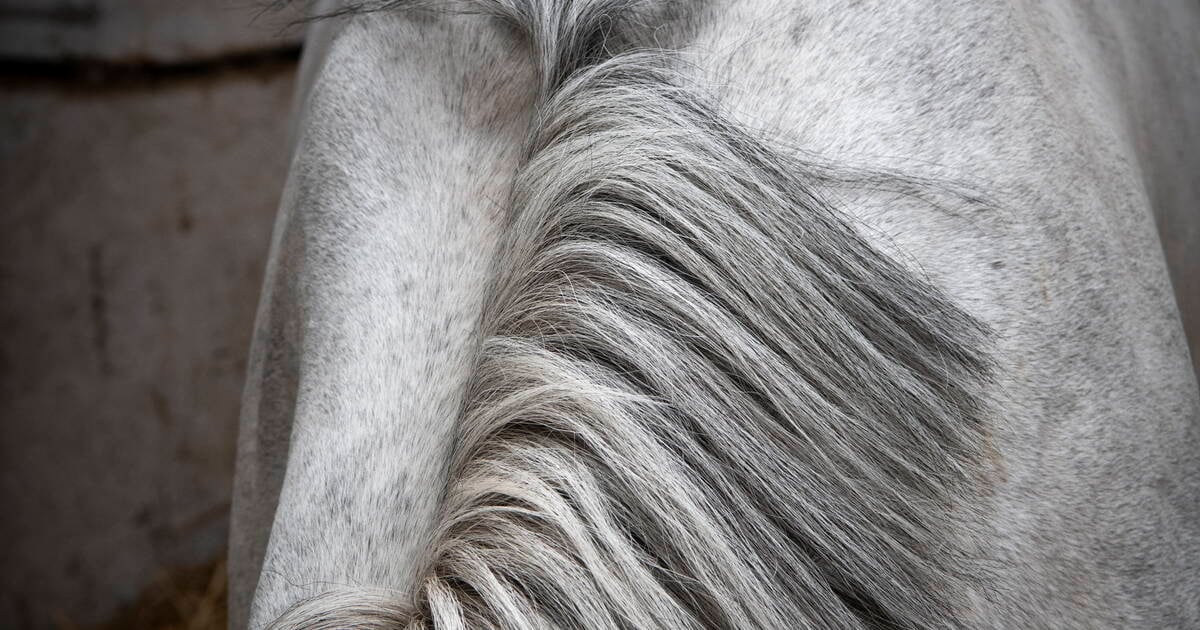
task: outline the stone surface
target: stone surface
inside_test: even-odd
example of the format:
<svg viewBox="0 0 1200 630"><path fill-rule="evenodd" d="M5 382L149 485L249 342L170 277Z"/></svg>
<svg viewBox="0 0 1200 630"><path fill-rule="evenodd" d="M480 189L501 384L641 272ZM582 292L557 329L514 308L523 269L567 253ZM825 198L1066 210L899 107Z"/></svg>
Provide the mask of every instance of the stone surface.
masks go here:
<svg viewBox="0 0 1200 630"><path fill-rule="evenodd" d="M0 0L0 57L21 60L55 61L73 59L122 63L177 63L298 45L303 30L297 23L303 1L281 4L282 9L270 10L271 0Z"/></svg>
<svg viewBox="0 0 1200 630"><path fill-rule="evenodd" d="M272 222L286 170L287 126L295 64L275 61L265 66L179 80L161 76L143 85L126 79L121 86L79 88L48 81L0 81L0 259L0 541L0 628L85 627L102 621L170 568L208 561L224 553L237 416L245 361Z"/></svg>

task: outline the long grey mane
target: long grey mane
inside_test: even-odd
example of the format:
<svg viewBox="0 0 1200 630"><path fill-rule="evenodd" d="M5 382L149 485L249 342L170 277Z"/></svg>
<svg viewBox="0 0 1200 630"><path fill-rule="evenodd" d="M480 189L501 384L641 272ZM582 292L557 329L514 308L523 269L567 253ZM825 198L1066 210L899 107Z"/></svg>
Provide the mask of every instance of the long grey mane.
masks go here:
<svg viewBox="0 0 1200 630"><path fill-rule="evenodd" d="M510 203L506 236L483 321L485 335L464 408L441 518L412 593L340 590L302 602L274 623L275 628L956 628L973 594L969 528L982 495L989 406L988 331L934 288L869 245L819 193L814 168L768 145L732 121L677 72L671 54L635 49L638 5L628 1L476 0L470 7L500 16L524 33L541 64L544 94Z"/></svg>

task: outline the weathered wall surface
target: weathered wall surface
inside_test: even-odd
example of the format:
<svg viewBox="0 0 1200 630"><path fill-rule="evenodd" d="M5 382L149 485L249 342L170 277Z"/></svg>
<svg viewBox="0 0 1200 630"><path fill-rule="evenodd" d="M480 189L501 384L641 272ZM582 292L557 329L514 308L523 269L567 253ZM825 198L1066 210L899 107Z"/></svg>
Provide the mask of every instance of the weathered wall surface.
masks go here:
<svg viewBox="0 0 1200 630"><path fill-rule="evenodd" d="M44 79L0 66L0 506L0 628L70 628L102 623L168 569L217 559L224 553L236 422L245 361L273 217L286 171L287 133L295 65L294 38L274 39L275 30L249 36L214 2L96 2L95 32L66 27L57 38L22 29L20 7L79 6L86 3L0 3L0 58L47 60L62 55L114 64L151 59L158 67L84 79L69 72ZM231 64L218 62L226 52L244 56L247 51L269 51ZM187 6L177 18L166 13Z"/></svg>
<svg viewBox="0 0 1200 630"><path fill-rule="evenodd" d="M295 0L281 10L269 10L274 0L0 0L0 57L47 61L78 59L93 61L143 63L185 63L203 59L251 52L287 43L298 44L303 33L296 21L305 0Z"/></svg>

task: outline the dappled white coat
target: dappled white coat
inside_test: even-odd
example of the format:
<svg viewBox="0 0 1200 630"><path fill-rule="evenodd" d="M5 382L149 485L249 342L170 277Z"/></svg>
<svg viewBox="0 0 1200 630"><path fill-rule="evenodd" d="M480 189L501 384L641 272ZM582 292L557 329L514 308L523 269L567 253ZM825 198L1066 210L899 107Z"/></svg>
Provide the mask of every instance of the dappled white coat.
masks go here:
<svg viewBox="0 0 1200 630"><path fill-rule="evenodd" d="M941 307L923 323L947 342L976 342L987 370L950 351L964 371L936 382L963 392L916 404L981 403L985 408L943 412L953 443L926 442L928 459L914 455L915 477L947 484L946 494L911 481L850 483L868 499L890 492L921 511L895 527L943 535L947 550L933 548L933 537L861 560L814 555L812 589L827 575L842 581L812 599L834 612L790 617L794 627L870 627L881 620L927 627L1062 628L1186 628L1200 625L1200 402L1154 221L1193 226L1200 197L1200 8L1193 3L1057 2L968 3L716 0L702 3L636 3L637 20L613 12L610 54L651 44L681 51L668 79L712 106L690 119L647 79L631 102L605 81L643 80L645 61L588 75L594 59L561 61L550 53L568 49L538 17L595 3L499 3L530 8L530 20L414 13L397 7L325 24L343 28L317 62L305 59L314 76L276 235L245 399L231 550L232 624L262 627L302 600L334 589L345 596L323 604L371 610L391 601L399 619L451 619L467 596L436 576L461 568L442 553L476 499L455 480L491 480L459 443L488 413L489 394L478 387L481 337L507 330L505 304L525 304L492 284L511 275L512 231L525 207L556 211L521 182L553 184L588 152L569 148L587 122L555 119L563 111L587 111L615 138L638 140L630 102L659 114L664 135L687 122L701 145L709 116L736 123L728 169L762 166L750 147L765 146L802 171L763 181L781 188L704 196L716 213L811 185L825 201L804 211L837 217L929 291L914 304L940 305L943 296L990 331ZM598 591L595 624L663 625L663 620L787 626L775 610L745 604L796 591L743 578L779 557L802 557L796 550L759 548L754 565L722 575L692 574L698 593L735 593L741 600L690 601L670 575L654 577L679 605L656 608L586 564ZM780 497L784 517L818 522L801 540L815 548L861 514L804 512ZM902 430L882 421L848 428L844 444L863 455L862 472L884 471L868 438ZM563 626L560 609L524 591L509 611ZM638 158L641 145L633 141L623 155L611 145L588 148L607 167ZM801 256L818 248L775 232L763 250ZM705 497L684 496L656 516L691 523L715 523L683 511ZM704 297L751 264L718 259ZM862 549L885 551L888 526L866 520ZM717 372L760 377L771 393L771 359ZM716 523L710 539L714 556L740 534L734 524ZM781 323L783 336L821 329L820 319ZM882 577L914 576L915 582L878 583L862 569L874 559ZM779 314L763 286L756 317ZM563 138L532 132L553 122L571 131ZM576 98L588 94L610 99L607 110ZM727 165L708 144L690 151ZM730 235L726 252L755 253ZM867 391L875 410L888 392ZM959 436L956 420L981 423ZM859 321L830 306L830 319Z"/></svg>

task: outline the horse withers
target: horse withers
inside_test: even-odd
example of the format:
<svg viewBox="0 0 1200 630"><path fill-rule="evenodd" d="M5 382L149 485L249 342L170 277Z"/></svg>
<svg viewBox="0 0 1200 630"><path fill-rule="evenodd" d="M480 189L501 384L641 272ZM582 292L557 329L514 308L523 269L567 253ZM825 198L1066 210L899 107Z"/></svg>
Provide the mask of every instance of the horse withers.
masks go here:
<svg viewBox="0 0 1200 630"><path fill-rule="evenodd" d="M729 0L427 0L331 6L304 63L303 113L260 309L244 406L230 555L232 625L285 628L1193 628L1200 622L1200 400L1155 223L1195 230L1200 199L1200 7L1194 3L1054 2L967 3ZM1186 287L1198 253L1170 233L1173 269Z"/></svg>

